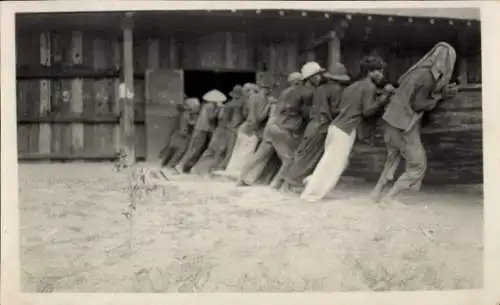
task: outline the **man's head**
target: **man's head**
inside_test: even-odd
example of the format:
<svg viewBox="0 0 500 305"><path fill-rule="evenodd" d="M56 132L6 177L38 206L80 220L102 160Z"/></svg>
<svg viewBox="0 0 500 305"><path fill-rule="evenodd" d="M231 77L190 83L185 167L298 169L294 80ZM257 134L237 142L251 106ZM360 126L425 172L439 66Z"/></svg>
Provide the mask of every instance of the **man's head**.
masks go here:
<svg viewBox="0 0 500 305"><path fill-rule="evenodd" d="M251 95L256 93L259 91L259 87L255 84L251 83L246 83L243 87L243 94L247 97L251 96Z"/></svg>
<svg viewBox="0 0 500 305"><path fill-rule="evenodd" d="M302 67L301 70L302 81L308 82L314 85L314 86L318 86L320 83L322 79L322 74L325 70L316 62L313 61L305 63Z"/></svg>
<svg viewBox="0 0 500 305"><path fill-rule="evenodd" d="M302 83L302 76L300 72L294 72L288 75L287 81L290 86L298 85Z"/></svg>
<svg viewBox="0 0 500 305"><path fill-rule="evenodd" d="M431 71L436 81L435 91L437 92L442 90L451 80L456 62L456 51L451 45L445 42L439 42L425 55L414 65L409 69L400 77L399 82L400 83L404 82L410 74L421 68L429 68Z"/></svg>
<svg viewBox="0 0 500 305"><path fill-rule="evenodd" d="M380 83L384 77L384 69L386 64L381 57L377 56L366 56L361 60L360 67L361 74L365 77L369 77L373 81L376 83Z"/></svg>
<svg viewBox="0 0 500 305"><path fill-rule="evenodd" d="M198 113L200 110L200 102L198 98L188 98L185 100L185 104L187 107L188 111L192 112L193 113Z"/></svg>
<svg viewBox="0 0 500 305"><path fill-rule="evenodd" d="M269 94L276 85L274 77L265 74L264 76L259 79L257 85L259 90L257 92L263 93L265 95Z"/></svg>
<svg viewBox="0 0 500 305"><path fill-rule="evenodd" d="M229 94L232 98L236 99L242 96L243 94L243 87L240 85L236 85Z"/></svg>

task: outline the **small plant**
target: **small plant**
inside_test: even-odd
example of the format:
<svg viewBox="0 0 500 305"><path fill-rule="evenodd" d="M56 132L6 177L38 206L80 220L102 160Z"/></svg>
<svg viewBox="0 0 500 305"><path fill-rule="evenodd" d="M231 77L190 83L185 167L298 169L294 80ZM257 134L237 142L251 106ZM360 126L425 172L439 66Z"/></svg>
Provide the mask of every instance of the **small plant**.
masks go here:
<svg viewBox="0 0 500 305"><path fill-rule="evenodd" d="M125 150L121 149L117 154L117 160L114 165L113 168L114 171L119 172L128 167L126 160L127 160L128 155Z"/></svg>
<svg viewBox="0 0 500 305"><path fill-rule="evenodd" d="M164 197L166 195L165 182L169 181L169 179L162 169L158 169L134 166L130 167L123 161L126 160L126 154L122 152L119 158L120 159L115 165L113 169L118 172L122 172L127 169L128 188L127 186L128 198L128 204L126 210L122 213L129 221L129 229L130 233L129 240L129 248L132 249L133 227L133 220L134 212L136 211L138 202L144 199L152 192L161 189Z"/></svg>

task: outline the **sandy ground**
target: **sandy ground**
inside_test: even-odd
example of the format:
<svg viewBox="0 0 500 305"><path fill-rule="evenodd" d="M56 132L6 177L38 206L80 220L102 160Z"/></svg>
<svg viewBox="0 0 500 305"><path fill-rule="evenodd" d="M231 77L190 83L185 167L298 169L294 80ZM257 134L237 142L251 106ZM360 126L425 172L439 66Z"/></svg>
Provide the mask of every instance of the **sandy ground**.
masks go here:
<svg viewBox="0 0 500 305"><path fill-rule="evenodd" d="M483 209L481 191L473 188L457 187L426 192L413 200L414 205L384 207L368 203L362 198L367 194L369 185L343 181L335 198L316 204L304 203L298 199L277 194L266 187L242 188L222 179L210 180L189 176L174 176L164 189L153 192L140 202L131 222L123 214L129 202L126 175L112 171L112 164L20 164L21 254L22 291L35 292L271 292L403 290L480 288L482 284L483 224Z"/></svg>

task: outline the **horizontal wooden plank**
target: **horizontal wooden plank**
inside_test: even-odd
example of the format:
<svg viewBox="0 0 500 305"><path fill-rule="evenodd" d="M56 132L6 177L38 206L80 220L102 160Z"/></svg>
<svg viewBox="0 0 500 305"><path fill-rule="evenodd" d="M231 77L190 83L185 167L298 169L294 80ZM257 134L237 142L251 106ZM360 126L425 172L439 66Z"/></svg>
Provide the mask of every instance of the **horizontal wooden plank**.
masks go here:
<svg viewBox="0 0 500 305"><path fill-rule="evenodd" d="M70 124L74 123L89 124L119 124L119 116L112 114L106 114L108 115L95 116L97 117L85 116L73 115L54 117L27 118L18 118L18 125L36 125L44 123L51 124ZM134 123L137 124L144 124L144 119L135 118Z"/></svg>
<svg viewBox="0 0 500 305"><path fill-rule="evenodd" d="M104 69L94 69L96 68L80 65L75 65L71 66L49 66L51 67L44 66L32 67L22 66L17 69L17 79L32 79L41 78L45 79L62 78L116 78L120 76L120 71L114 68Z"/></svg>
<svg viewBox="0 0 500 305"><path fill-rule="evenodd" d="M118 154L102 153L24 153L20 153L18 157L19 160L27 160L25 161L34 160L114 160L118 159Z"/></svg>
<svg viewBox="0 0 500 305"><path fill-rule="evenodd" d="M80 65L74 65L72 66L48 66L28 67L24 66L17 69L16 74L16 78L19 80L42 79L54 79L77 78L91 78L95 79L110 78L119 78L121 73L121 69L111 68L102 69L104 68L97 69L92 67ZM133 74L135 79L145 79L145 71L139 71Z"/></svg>
<svg viewBox="0 0 500 305"><path fill-rule="evenodd" d="M422 128L422 135L433 134L449 134L447 135L454 133L475 132L482 132L482 124L470 124L472 125L462 126L458 126L451 128Z"/></svg>

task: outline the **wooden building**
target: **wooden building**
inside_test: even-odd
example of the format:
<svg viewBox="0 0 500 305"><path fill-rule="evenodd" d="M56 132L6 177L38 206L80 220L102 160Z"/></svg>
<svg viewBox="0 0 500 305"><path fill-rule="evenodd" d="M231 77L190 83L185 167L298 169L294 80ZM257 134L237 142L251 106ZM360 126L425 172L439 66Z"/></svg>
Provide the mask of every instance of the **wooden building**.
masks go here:
<svg viewBox="0 0 500 305"><path fill-rule="evenodd" d="M168 113L167 100L182 101L184 93L190 96L200 96L212 87L228 93L235 84L255 81L262 77L273 77L282 89L286 75L299 69L306 60L315 60L327 68L340 60L352 75L358 74L358 61L363 55L378 54L388 62L387 79L394 81L438 41L446 41L456 47L458 58L455 77L461 84L461 93L456 99L441 104L429 117L423 136L429 150L429 181L452 182L482 182L481 44L479 20L381 14L280 10L247 10L243 11L183 11L120 13L24 14L16 17L18 151L20 160L113 160L122 147L138 160L155 160L163 143L161 122ZM372 179L377 177L385 157L379 134L369 144L357 143L348 174Z"/></svg>

